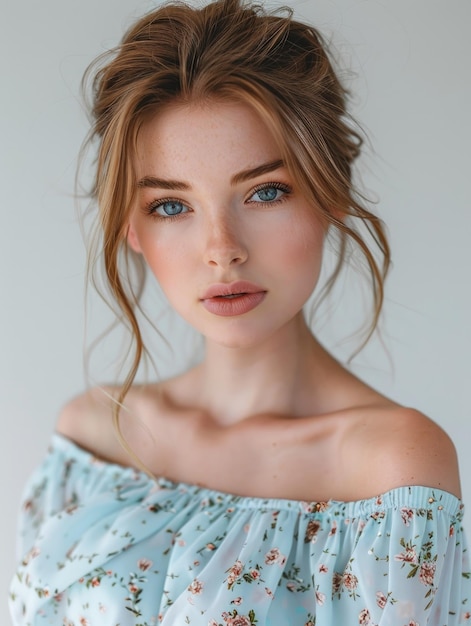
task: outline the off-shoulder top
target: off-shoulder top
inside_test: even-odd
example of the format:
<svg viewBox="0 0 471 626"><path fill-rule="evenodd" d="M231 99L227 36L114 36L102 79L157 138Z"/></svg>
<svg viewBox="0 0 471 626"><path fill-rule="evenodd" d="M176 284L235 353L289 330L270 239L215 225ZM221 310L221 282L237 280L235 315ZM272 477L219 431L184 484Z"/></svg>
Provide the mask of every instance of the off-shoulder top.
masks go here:
<svg viewBox="0 0 471 626"><path fill-rule="evenodd" d="M471 624L471 582L466 545L461 523L463 508L458 498L444 491L419 486L401 487L373 498L354 502L310 502L235 496L192 485L152 479L137 470L98 460L63 436L55 434L47 456L29 480L21 512L19 565L10 590L11 613L14 625L113 626L185 625L200 626L410 626Z"/></svg>

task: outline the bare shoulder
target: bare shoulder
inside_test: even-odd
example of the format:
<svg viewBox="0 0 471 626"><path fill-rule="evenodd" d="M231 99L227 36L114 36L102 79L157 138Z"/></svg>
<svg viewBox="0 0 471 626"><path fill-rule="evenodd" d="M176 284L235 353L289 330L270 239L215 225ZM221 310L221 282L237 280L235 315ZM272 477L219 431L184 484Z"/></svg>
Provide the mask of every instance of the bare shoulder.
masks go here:
<svg viewBox="0 0 471 626"><path fill-rule="evenodd" d="M117 389L110 386L92 388L71 399L65 404L60 412L56 425L56 432L69 439L79 446L105 459L113 459L112 446L114 437L110 437L113 429L112 415L113 409L113 398L117 396Z"/></svg>
<svg viewBox="0 0 471 626"><path fill-rule="evenodd" d="M347 455L352 463L354 457L357 471L353 475L361 476L363 487L373 493L380 493L396 487L414 485L438 488L461 497L460 484L457 457L454 445L449 437L440 426L418 411L396 405L380 409L369 408L352 421L344 441L348 448Z"/></svg>
<svg viewBox="0 0 471 626"><path fill-rule="evenodd" d="M120 389L115 386L104 386L91 389L77 396L66 403L60 412L56 427L56 431L82 448L105 460L126 465L129 465L129 456L120 443L113 420L113 415ZM137 388L132 388L126 398L126 406L121 411L121 416L125 416L131 412L135 415L146 412L141 410L140 404L144 405L148 394Z"/></svg>

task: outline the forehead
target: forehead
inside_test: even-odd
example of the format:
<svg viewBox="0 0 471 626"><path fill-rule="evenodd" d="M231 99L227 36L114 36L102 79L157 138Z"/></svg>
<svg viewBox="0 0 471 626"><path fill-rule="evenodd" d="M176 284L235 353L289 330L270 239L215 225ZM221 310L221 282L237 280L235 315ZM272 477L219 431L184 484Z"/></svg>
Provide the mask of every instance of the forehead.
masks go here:
<svg viewBox="0 0 471 626"><path fill-rule="evenodd" d="M213 168L219 171L225 169L234 172L242 168L253 166L280 158L281 150L261 116L248 105L240 102L227 102L212 101L203 103L169 105L146 120L140 129L137 140L137 167L139 175L151 174L156 167L160 175L177 175L179 171L194 171L196 176L203 169Z"/></svg>

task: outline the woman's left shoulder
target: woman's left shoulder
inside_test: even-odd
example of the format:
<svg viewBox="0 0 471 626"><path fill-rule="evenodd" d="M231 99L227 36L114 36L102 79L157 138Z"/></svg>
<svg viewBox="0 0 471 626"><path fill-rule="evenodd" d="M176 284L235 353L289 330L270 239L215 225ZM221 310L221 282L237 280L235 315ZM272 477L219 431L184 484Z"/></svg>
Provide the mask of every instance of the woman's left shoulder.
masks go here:
<svg viewBox="0 0 471 626"><path fill-rule="evenodd" d="M349 429L348 441L350 450L355 457L358 470L374 493L381 493L396 487L418 485L440 489L461 497L457 455L453 442L444 430L435 422L417 410L397 405L389 405L384 407L371 407L364 410L354 421L354 427Z"/></svg>

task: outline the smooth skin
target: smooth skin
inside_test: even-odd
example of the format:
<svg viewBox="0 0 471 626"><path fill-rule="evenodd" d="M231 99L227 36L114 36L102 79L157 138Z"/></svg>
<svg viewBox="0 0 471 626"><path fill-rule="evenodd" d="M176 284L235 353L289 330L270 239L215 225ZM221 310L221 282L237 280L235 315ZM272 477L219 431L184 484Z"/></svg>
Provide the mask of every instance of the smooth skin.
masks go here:
<svg viewBox="0 0 471 626"><path fill-rule="evenodd" d="M132 387L126 399L127 410L121 413L122 430L132 450L154 475L241 495L312 501L333 500L351 501L372 497L399 486L420 485L443 489L461 497L455 448L448 437L434 422L415 410L399 406L367 386L338 363L319 343L305 323L302 308L318 282L326 227L296 188L282 160L277 144L259 116L242 103L210 102L169 107L144 123L138 139L137 172L137 201L129 222L128 244L143 256L173 307L205 337L205 358L199 365L172 379L151 385ZM102 459L123 465L136 465L116 439L111 416L116 387L93 390L71 401L63 410L56 427L59 432ZM266 293L262 303L243 315L218 316L204 308L203 294L212 284L250 280Z"/></svg>

